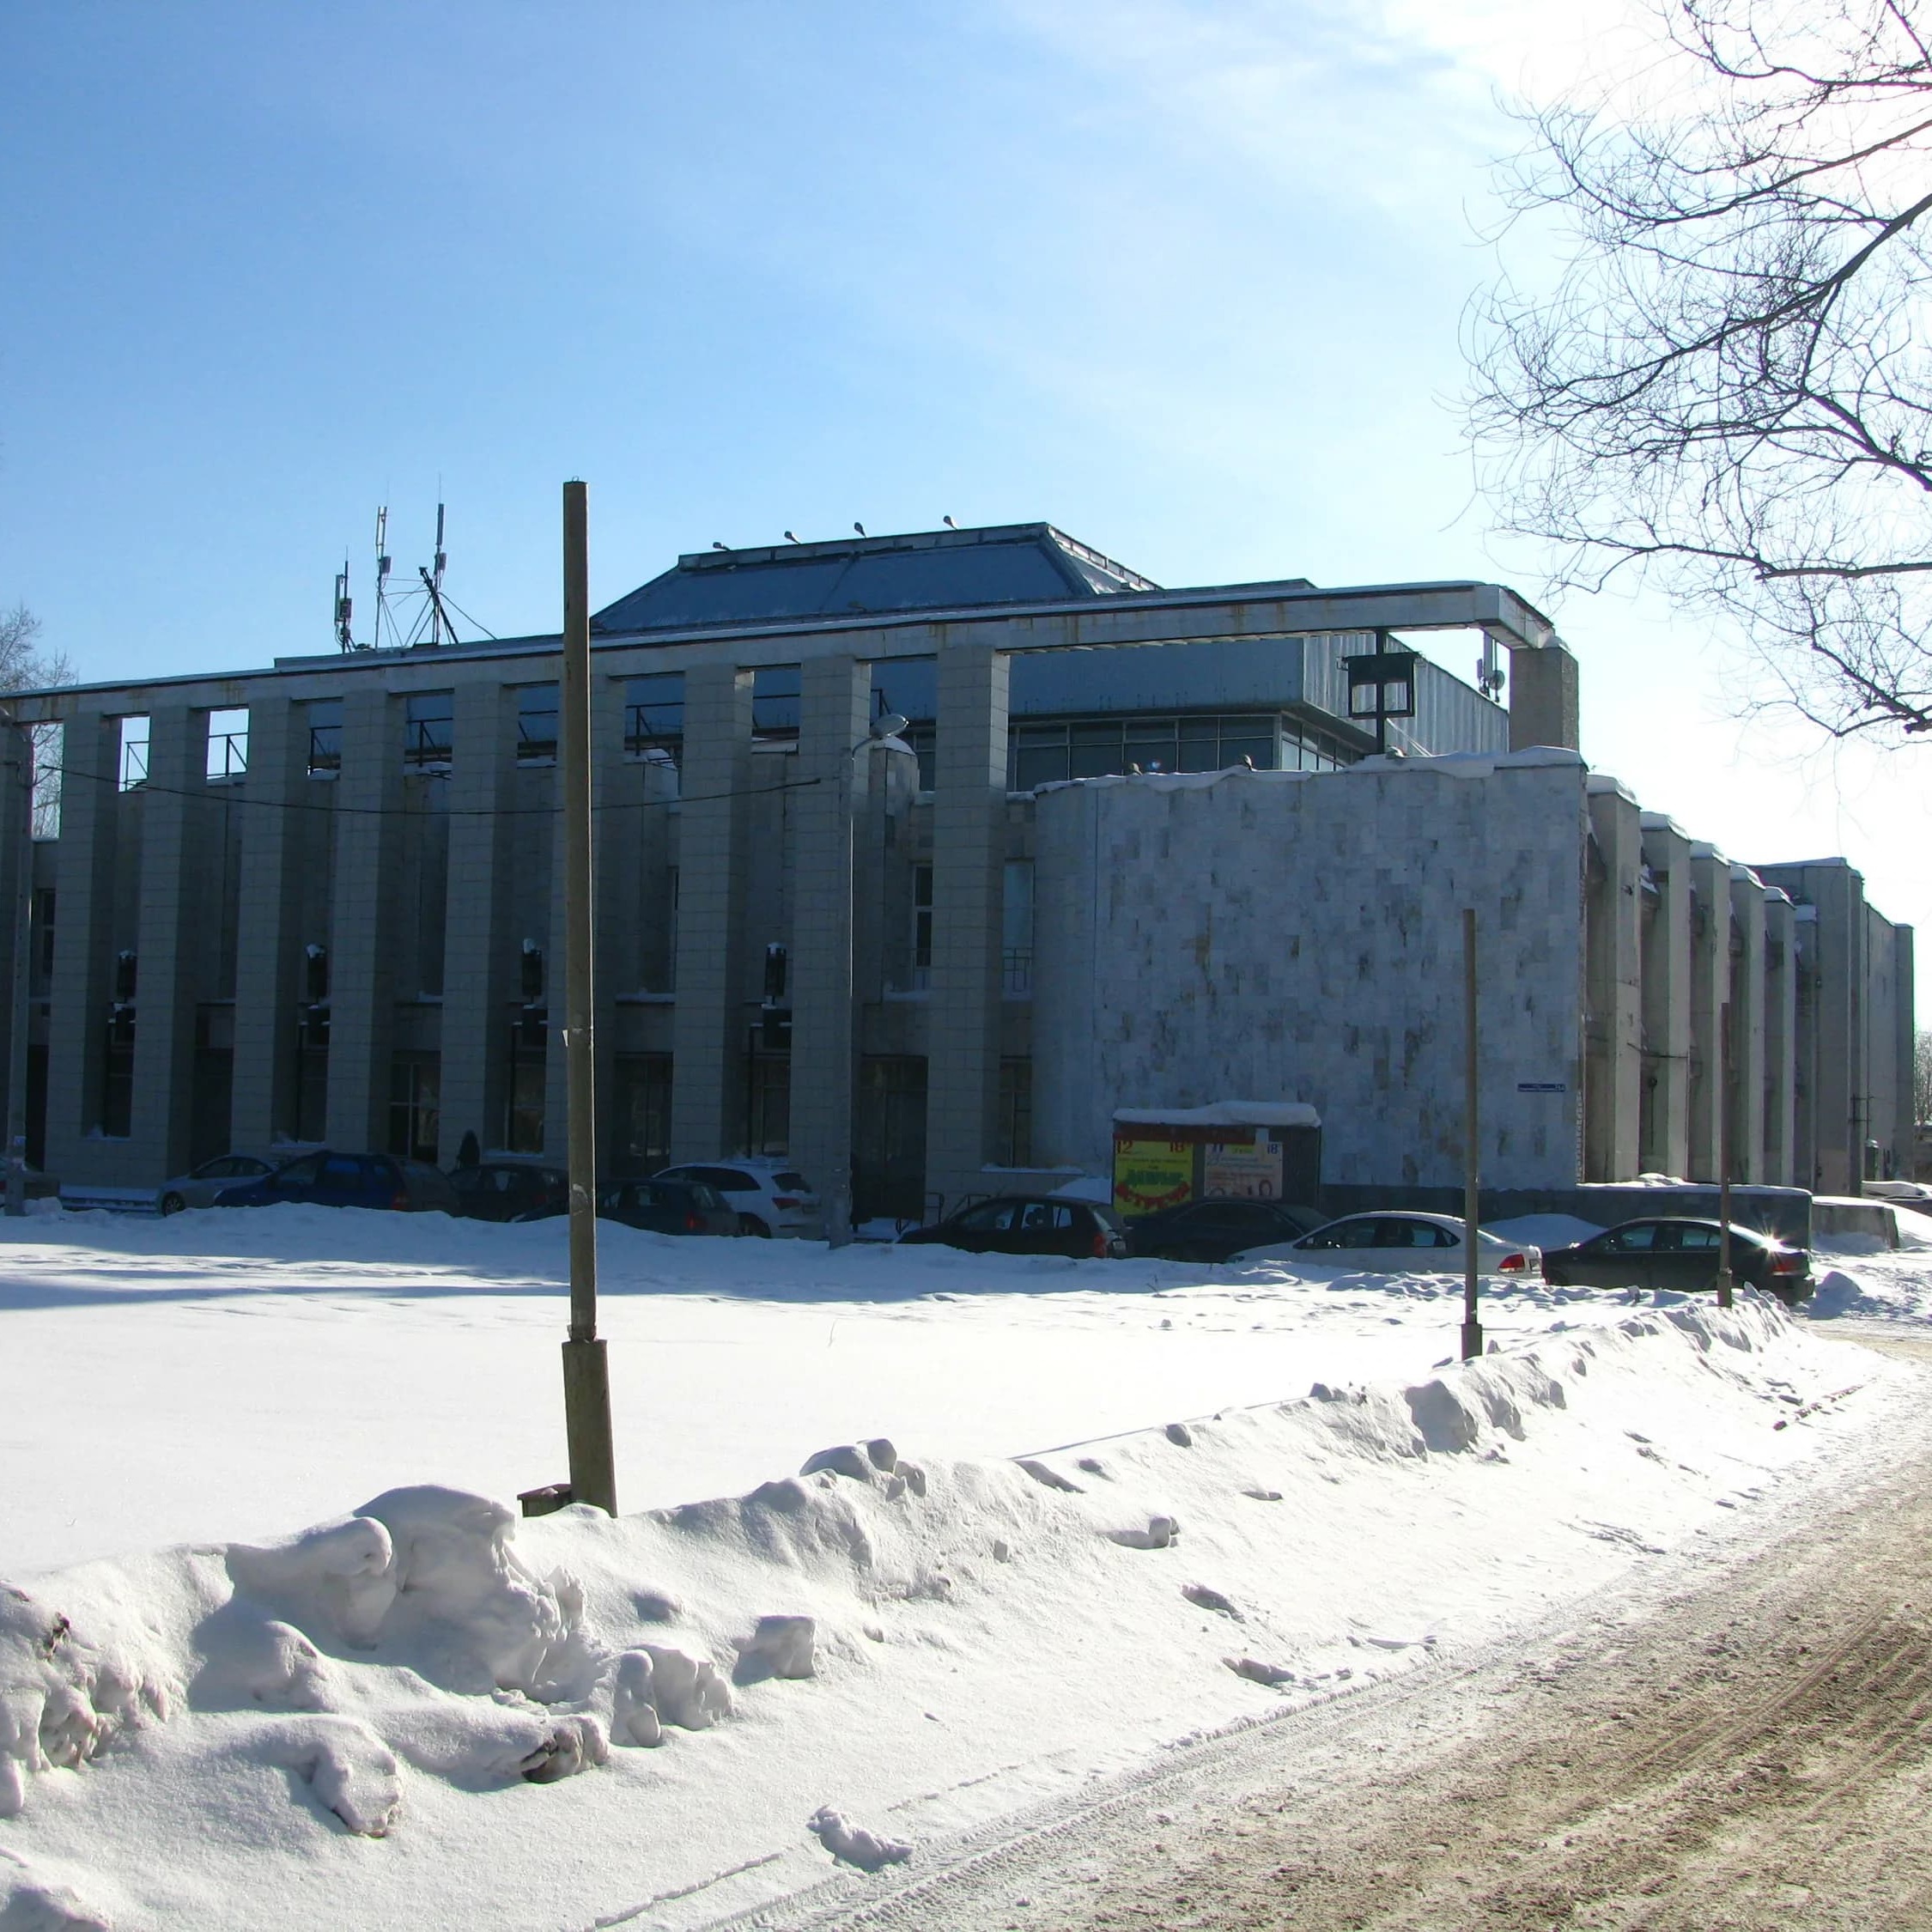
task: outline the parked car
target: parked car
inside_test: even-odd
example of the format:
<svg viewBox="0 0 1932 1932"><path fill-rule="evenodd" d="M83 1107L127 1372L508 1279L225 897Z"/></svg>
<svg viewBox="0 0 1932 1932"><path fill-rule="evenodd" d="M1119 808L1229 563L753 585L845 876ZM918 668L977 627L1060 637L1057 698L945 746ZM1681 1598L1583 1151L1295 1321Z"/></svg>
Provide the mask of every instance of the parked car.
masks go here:
<svg viewBox="0 0 1932 1932"><path fill-rule="evenodd" d="M943 1244L975 1253L1066 1255L1074 1258L1125 1258L1129 1249L1121 1220L1110 1206L1048 1196L1001 1196L966 1206L938 1223L908 1230L897 1238L906 1244Z"/></svg>
<svg viewBox="0 0 1932 1932"><path fill-rule="evenodd" d="M722 1194L738 1217L741 1231L751 1236L822 1237L824 1231L820 1200L804 1176L781 1159L751 1157L724 1162L679 1164L665 1168L651 1178L708 1186Z"/></svg>
<svg viewBox="0 0 1932 1932"><path fill-rule="evenodd" d="M1656 1218L1626 1221L1585 1241L1546 1253L1542 1261L1543 1279L1552 1285L1668 1290L1687 1292L1716 1288L1722 1226L1718 1221L1689 1218ZM1807 1251L1769 1235L1733 1224L1730 1230L1733 1279L1772 1292L1790 1305L1813 1293Z"/></svg>
<svg viewBox="0 0 1932 1932"><path fill-rule="evenodd" d="M240 1182L266 1176L274 1170L275 1163L250 1155L231 1153L207 1160L185 1175L163 1182L156 1192L156 1209L163 1217L192 1207L211 1207L223 1190Z"/></svg>
<svg viewBox="0 0 1932 1932"><path fill-rule="evenodd" d="M495 1222L529 1221L564 1214L568 1211L568 1175L562 1169L526 1161L486 1159L475 1166L451 1169L447 1177L459 1201L456 1212L465 1217Z"/></svg>
<svg viewBox="0 0 1932 1932"><path fill-rule="evenodd" d="M635 1228L667 1235L737 1236L742 1232L738 1213L719 1191L703 1183L669 1180L660 1176L647 1180L627 1180L605 1184L599 1191L598 1215Z"/></svg>
<svg viewBox="0 0 1932 1932"><path fill-rule="evenodd" d="M1322 1225L1327 1218L1316 1210L1273 1201L1242 1198L1213 1198L1194 1200L1124 1222L1128 1250L1134 1256L1200 1262L1222 1262L1245 1249L1295 1240Z"/></svg>
<svg viewBox="0 0 1932 1932"><path fill-rule="evenodd" d="M263 1176L224 1188L215 1201L220 1206L257 1206L290 1202L413 1212L439 1211L453 1215L459 1212L457 1195L447 1177L431 1163L376 1153L355 1154L323 1149L290 1160Z"/></svg>
<svg viewBox="0 0 1932 1932"><path fill-rule="evenodd" d="M1350 1216L1334 1220L1292 1242L1244 1250L1231 1258L1237 1261L1297 1261L1328 1267L1382 1273L1461 1273L1465 1268L1465 1224L1461 1218L1416 1212ZM1536 1273L1541 1255L1534 1245L1512 1242L1479 1227L1477 1233L1479 1273L1520 1276Z"/></svg>

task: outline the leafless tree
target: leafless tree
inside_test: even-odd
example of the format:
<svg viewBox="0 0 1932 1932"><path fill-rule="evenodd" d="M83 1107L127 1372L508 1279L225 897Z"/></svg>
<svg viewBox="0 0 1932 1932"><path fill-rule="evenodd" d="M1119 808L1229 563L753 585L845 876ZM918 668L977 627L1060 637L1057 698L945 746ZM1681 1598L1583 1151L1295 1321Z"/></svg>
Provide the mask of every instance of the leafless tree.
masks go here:
<svg viewBox="0 0 1932 1932"><path fill-rule="evenodd" d="M1554 544L1556 582L1597 588L1618 573L1644 572L1684 607L1727 617L1769 673L1768 696L1833 733L1893 738L1932 731L1932 0L1656 0L1662 37L1642 72L1606 79L1552 109L1524 113L1532 139L1504 178L1516 219L1505 238L1518 270L1472 307L1470 424L1480 477L1509 529ZM1555 270L1535 279L1552 226L1559 238Z"/></svg>
<svg viewBox="0 0 1932 1932"><path fill-rule="evenodd" d="M23 604L0 613L0 696L71 683L75 672L65 654L38 649L42 629L41 620ZM61 784L59 762L61 742L59 726L44 725L30 728L35 768L33 796L34 835L51 836L58 830Z"/></svg>
<svg viewBox="0 0 1932 1932"><path fill-rule="evenodd" d="M1913 1069L1913 1119L1921 1125L1932 1125L1932 1031L1921 1030L1916 1033Z"/></svg>

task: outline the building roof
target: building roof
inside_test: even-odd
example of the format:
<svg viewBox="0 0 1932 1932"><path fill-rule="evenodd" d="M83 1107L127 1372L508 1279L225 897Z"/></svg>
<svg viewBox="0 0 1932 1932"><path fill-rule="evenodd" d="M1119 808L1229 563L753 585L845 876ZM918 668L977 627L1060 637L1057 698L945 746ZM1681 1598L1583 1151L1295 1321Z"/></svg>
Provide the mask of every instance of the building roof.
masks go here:
<svg viewBox="0 0 1932 1932"><path fill-rule="evenodd" d="M1084 600L1126 592L1158 590L1151 580L1042 523L941 531L683 555L674 567L594 615L592 630L605 636L715 624L741 624L916 611Z"/></svg>

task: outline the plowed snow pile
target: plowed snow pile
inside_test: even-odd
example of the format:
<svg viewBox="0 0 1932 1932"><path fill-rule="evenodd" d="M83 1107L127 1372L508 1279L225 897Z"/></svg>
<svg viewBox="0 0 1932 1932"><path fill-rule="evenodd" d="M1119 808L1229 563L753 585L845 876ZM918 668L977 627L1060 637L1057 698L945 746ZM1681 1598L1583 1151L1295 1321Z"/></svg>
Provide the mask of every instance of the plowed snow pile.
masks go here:
<svg viewBox="0 0 1932 1932"><path fill-rule="evenodd" d="M1198 1418L1020 1461L940 1459L878 1439L829 1449L745 1495L608 1519L581 1509L524 1522L501 1502L434 1486L397 1487L286 1540L185 1546L65 1569L0 1595L0 1909L1 1925L225 1928L697 1926L848 1867L917 1861L922 1844L1195 1735L1496 1637L1550 1603L1758 1506L1803 1467L1850 1455L1917 1371L1832 1344L1750 1296L1734 1313L1681 1304L1577 1327L1559 1320L1473 1364Z"/></svg>

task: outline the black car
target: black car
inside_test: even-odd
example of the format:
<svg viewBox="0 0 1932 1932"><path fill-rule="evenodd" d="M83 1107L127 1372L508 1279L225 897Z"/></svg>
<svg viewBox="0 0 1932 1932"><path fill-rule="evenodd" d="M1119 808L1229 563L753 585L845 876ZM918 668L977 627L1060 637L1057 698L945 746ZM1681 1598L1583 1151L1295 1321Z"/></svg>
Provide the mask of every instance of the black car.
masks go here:
<svg viewBox="0 0 1932 1932"><path fill-rule="evenodd" d="M447 1177L459 1201L458 1212L465 1217L500 1223L542 1219L566 1213L568 1208L568 1178L564 1170L536 1163L509 1160L486 1160L476 1165L453 1169Z"/></svg>
<svg viewBox="0 0 1932 1932"><path fill-rule="evenodd" d="M599 1191L598 1215L644 1230L669 1235L738 1236L740 1232L739 1216L717 1189L702 1183L650 1179L622 1181L605 1184Z"/></svg>
<svg viewBox="0 0 1932 1932"><path fill-rule="evenodd" d="M258 1206L288 1202L401 1211L458 1212L457 1198L447 1178L431 1163L377 1153L355 1154L324 1150L298 1157L258 1179L223 1189L214 1204L220 1206Z"/></svg>
<svg viewBox="0 0 1932 1932"><path fill-rule="evenodd" d="M1552 1285L1698 1291L1716 1288L1722 1229L1718 1221L1685 1218L1657 1218L1627 1221L1576 1245L1545 1251L1542 1260L1543 1279ZM1790 1305L1812 1293L1808 1253L1769 1235L1733 1224L1730 1230L1730 1258L1734 1280L1772 1292Z"/></svg>
<svg viewBox="0 0 1932 1932"><path fill-rule="evenodd" d="M1129 1252L1121 1221L1109 1206L1053 1197L1001 1196L968 1206L939 1223L908 1230L898 1237L902 1243L942 1244L975 1253L1066 1255L1073 1258L1124 1258Z"/></svg>
<svg viewBox="0 0 1932 1932"><path fill-rule="evenodd" d="M1242 1249L1291 1241L1325 1224L1329 1218L1314 1210L1268 1200L1242 1198L1211 1198L1188 1202L1128 1220L1124 1224L1128 1249L1134 1256L1200 1262L1224 1262Z"/></svg>

